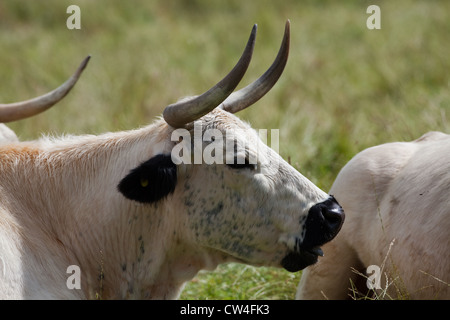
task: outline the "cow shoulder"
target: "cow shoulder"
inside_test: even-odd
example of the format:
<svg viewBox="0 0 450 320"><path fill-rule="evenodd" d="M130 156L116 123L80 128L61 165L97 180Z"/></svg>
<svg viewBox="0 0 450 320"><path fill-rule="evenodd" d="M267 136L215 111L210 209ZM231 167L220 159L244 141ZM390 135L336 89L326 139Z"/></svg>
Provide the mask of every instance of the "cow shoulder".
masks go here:
<svg viewBox="0 0 450 320"><path fill-rule="evenodd" d="M390 143L369 148L359 153L354 157L342 168L332 186L330 193L334 196L344 209L346 214L346 220L341 231L341 237L347 241L350 246L358 245L359 246L370 246L370 243L366 243L368 238L377 238L376 233L379 229L380 221L379 213L381 204L389 189L396 177L408 161L414 152L414 147L407 143ZM370 235L368 233L375 233Z"/></svg>
<svg viewBox="0 0 450 320"><path fill-rule="evenodd" d="M417 148L413 145L409 143L399 142L394 142L372 147L364 150L351 159L342 169L339 173L330 191L345 208L344 203L348 206L355 204L359 205L362 204L368 205L370 203L374 204L382 198L393 180L407 163Z"/></svg>
<svg viewBox="0 0 450 320"><path fill-rule="evenodd" d="M433 131L429 131L431 132L426 133L419 138L414 141L415 142L425 142L442 140L449 139L450 135L445 134L441 132Z"/></svg>

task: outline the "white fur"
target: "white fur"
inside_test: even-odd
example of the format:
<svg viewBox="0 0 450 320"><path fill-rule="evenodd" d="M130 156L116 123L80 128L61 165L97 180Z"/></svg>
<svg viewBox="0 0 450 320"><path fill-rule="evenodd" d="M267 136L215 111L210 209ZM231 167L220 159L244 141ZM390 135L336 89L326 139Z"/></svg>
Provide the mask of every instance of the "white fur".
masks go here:
<svg viewBox="0 0 450 320"><path fill-rule="evenodd" d="M351 294L349 278L356 284L358 276L350 267L364 273L369 265L378 265L381 269L381 289L377 291L378 296L385 299L403 297L418 299L450 299L450 136L439 132L431 132L412 142L404 142L390 143L370 148L355 156L340 172L330 191L339 201L346 213L346 220L339 235L324 247L325 256L319 263L304 270L297 294L298 299L345 299ZM386 274L390 280L394 283L386 284ZM367 279L360 276L363 281L364 286Z"/></svg>
<svg viewBox="0 0 450 320"><path fill-rule="evenodd" d="M18 142L19 140L15 133L12 130L2 123L0 123L0 145L5 143L12 142Z"/></svg>

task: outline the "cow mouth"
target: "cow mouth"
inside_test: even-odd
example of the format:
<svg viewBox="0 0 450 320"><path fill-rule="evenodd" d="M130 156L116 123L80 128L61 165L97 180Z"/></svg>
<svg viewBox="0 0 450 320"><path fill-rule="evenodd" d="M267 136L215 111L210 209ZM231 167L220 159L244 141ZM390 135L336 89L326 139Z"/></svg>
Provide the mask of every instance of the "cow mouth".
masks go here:
<svg viewBox="0 0 450 320"><path fill-rule="evenodd" d="M295 237L289 237L281 241L285 242L290 250L286 256L282 259L281 264L287 271L295 272L305 268L317 262L319 256L323 256L323 252L319 246L324 244L332 240L337 235L341 228L345 218L345 214L342 208L334 197L330 195L328 199L314 205L309 209L307 218L304 223L305 233L302 239Z"/></svg>
<svg viewBox="0 0 450 320"><path fill-rule="evenodd" d="M305 249L307 248L301 248L299 252L295 252L293 251L289 253L282 259L281 264L283 268L290 272L296 272L301 270L311 265L316 263L318 260L318 256L323 256L323 252L320 247L316 246L316 247Z"/></svg>

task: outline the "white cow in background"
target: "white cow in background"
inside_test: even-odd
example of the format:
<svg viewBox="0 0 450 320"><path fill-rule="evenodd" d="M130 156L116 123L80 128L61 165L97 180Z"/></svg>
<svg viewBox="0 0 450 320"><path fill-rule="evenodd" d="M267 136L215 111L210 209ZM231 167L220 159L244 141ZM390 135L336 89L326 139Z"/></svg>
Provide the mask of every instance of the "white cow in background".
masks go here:
<svg viewBox="0 0 450 320"><path fill-rule="evenodd" d="M346 212L346 222L337 238L323 248L325 255L319 263L304 270L300 282L296 298L303 299L344 299L354 295L349 278L355 284L359 283L357 290L375 288L377 297L387 299L407 298L416 299L450 299L450 135L437 132L431 132L414 141L389 143L367 149L357 155L341 170L330 191L339 200ZM365 273L368 267L367 280L356 272Z"/></svg>

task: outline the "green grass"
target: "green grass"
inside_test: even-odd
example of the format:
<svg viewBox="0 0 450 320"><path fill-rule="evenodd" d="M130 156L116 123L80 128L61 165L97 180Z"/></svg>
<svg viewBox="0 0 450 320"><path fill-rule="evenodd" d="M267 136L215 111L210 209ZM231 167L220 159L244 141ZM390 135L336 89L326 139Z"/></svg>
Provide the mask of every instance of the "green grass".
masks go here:
<svg viewBox="0 0 450 320"><path fill-rule="evenodd" d="M242 51L253 24L258 22L259 28L253 60L242 84L247 84L264 72L276 55L286 19L291 19L291 50L286 70L278 83L266 97L238 115L256 128L280 129L280 154L325 191L329 189L340 168L356 153L370 146L391 141L412 140L431 130L449 132L450 94L449 69L450 1L376 1L381 9L381 30L367 30L366 25L366 8L375 1L253 1L219 1L215 0L177 1L132 1L46 0L42 1L4 0L0 4L0 101L7 102L29 98L53 89L71 74L86 55L93 55L90 64L73 91L60 104L41 115L11 124L11 128L23 139L36 139L43 133L96 133L134 128L150 123L166 106L184 96L203 92L223 77L236 62ZM300 275L270 268L254 268L231 264L219 267L216 272L203 272L186 287L181 298L204 299L293 299ZM81 7L81 30L66 29L66 7L75 3Z"/></svg>
<svg viewBox="0 0 450 320"><path fill-rule="evenodd" d="M275 268L265 267L255 267L233 263L219 265L214 272L201 271L191 282L187 284L182 294L181 299L195 299L204 300L208 299L225 300L237 299L244 300L253 300L276 299L283 300L294 299L295 295L296 287L300 279L300 273L292 273Z"/></svg>

